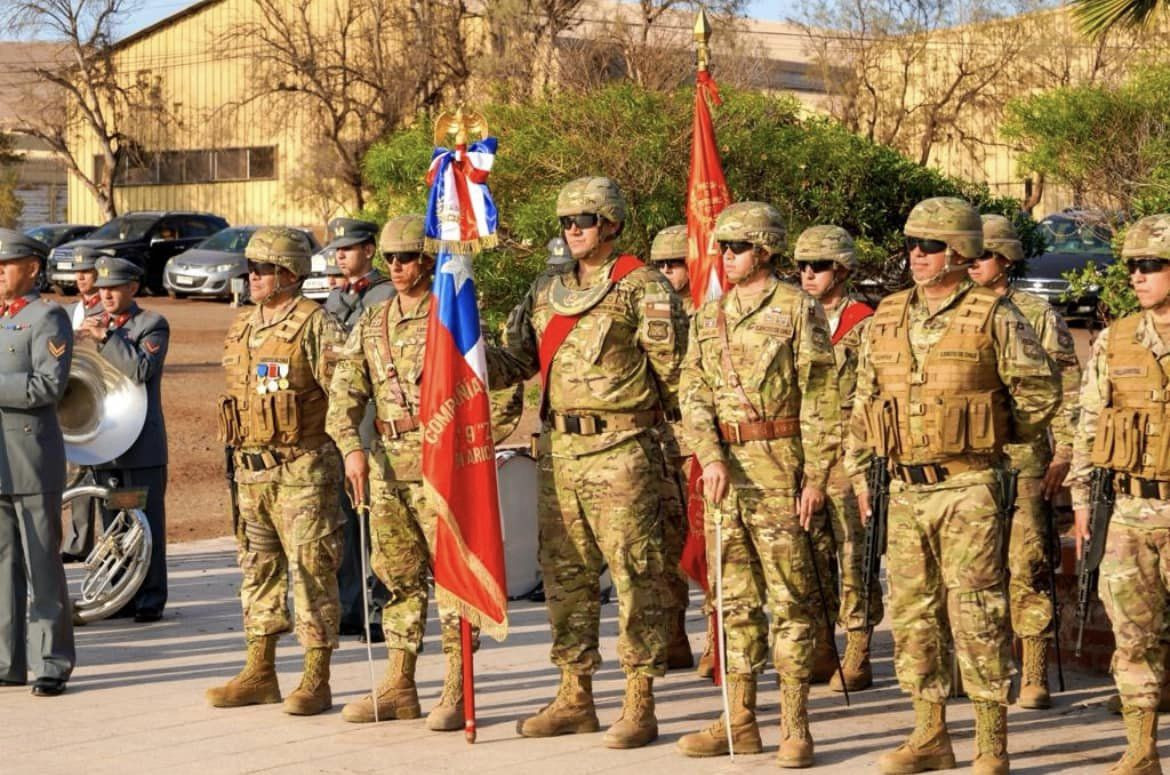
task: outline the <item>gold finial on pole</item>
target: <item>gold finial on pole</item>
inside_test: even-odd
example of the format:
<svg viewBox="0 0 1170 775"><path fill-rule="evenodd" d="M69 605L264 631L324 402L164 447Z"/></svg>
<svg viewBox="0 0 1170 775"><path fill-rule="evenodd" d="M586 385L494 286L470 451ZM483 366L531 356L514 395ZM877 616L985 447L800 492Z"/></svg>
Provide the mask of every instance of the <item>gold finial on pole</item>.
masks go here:
<svg viewBox="0 0 1170 775"><path fill-rule="evenodd" d="M479 134L481 138L488 136L488 127L486 119L478 112L471 110L465 110L461 104L455 111L444 111L436 119L434 131L434 145L443 145L445 140L449 138L455 146L465 146L471 133Z"/></svg>
<svg viewBox="0 0 1170 775"><path fill-rule="evenodd" d="M711 28L704 8L699 9L693 30L693 35L697 48L697 70L707 71L710 59L709 41L711 34Z"/></svg>

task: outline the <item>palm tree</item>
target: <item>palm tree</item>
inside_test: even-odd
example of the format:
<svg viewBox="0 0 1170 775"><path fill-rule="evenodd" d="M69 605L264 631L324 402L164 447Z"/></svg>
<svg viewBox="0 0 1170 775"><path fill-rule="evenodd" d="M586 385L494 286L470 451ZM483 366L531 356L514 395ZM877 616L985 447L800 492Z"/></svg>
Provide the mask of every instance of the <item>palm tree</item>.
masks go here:
<svg viewBox="0 0 1170 775"><path fill-rule="evenodd" d="M1083 31L1093 37L1100 37L1115 25L1138 27L1146 24L1160 7L1164 10L1167 0L1073 0L1074 13Z"/></svg>

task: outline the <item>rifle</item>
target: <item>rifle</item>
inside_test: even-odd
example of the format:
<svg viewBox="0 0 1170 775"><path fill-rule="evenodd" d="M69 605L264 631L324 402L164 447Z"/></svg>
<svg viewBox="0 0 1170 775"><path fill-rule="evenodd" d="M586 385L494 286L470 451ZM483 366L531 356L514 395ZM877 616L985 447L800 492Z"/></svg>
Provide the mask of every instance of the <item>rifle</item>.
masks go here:
<svg viewBox="0 0 1170 775"><path fill-rule="evenodd" d="M866 625L870 623L871 590L880 570L881 557L885 552L886 548L890 477L887 458L874 456L871 460L867 474L867 487L869 495L870 510L864 548L862 584L864 599L864 613Z"/></svg>
<svg viewBox="0 0 1170 775"><path fill-rule="evenodd" d="M234 447L230 446L224 446L225 458L225 475L228 485L230 496L230 501L232 520L233 535L238 534L240 517L240 513L238 501L238 492L235 477Z"/></svg>
<svg viewBox="0 0 1170 775"><path fill-rule="evenodd" d="M1019 472L1017 468L1000 470L998 477L1000 488L1000 515L1003 521L1001 552L1002 567L1006 570L1009 566L1010 545L1013 519L1015 515Z"/></svg>
<svg viewBox="0 0 1170 775"><path fill-rule="evenodd" d="M809 530L803 530L811 564L818 595L820 599L820 605L829 639L829 643L837 668L837 674L841 682L842 690L847 707L851 704L843 670L843 666L834 636L834 630L833 617L829 610L828 603L825 593L825 588L822 583L817 560L817 553Z"/></svg>
<svg viewBox="0 0 1170 775"><path fill-rule="evenodd" d="M1094 468L1090 476L1090 497L1089 536L1087 544L1083 545L1077 568L1078 584L1077 618L1078 626L1075 654L1079 657L1081 653L1084 629L1092 599L1097 589L1100 563L1103 557L1107 533L1113 510L1115 497L1112 471L1101 468Z"/></svg>
<svg viewBox="0 0 1170 775"><path fill-rule="evenodd" d="M1056 581L1056 567L1061 561L1061 547L1060 538L1056 524L1055 511L1050 502L1043 501L1046 531L1046 551L1048 562L1048 590L1053 613L1053 627L1055 635L1053 642L1058 676L1059 691L1063 693L1065 688L1060 640L1060 604L1057 596Z"/></svg>

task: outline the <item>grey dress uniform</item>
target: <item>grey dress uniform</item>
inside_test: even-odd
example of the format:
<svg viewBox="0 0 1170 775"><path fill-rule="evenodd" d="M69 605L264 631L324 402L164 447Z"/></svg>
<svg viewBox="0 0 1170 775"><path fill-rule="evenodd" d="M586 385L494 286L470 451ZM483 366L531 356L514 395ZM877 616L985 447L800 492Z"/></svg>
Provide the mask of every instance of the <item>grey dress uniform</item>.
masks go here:
<svg viewBox="0 0 1170 775"><path fill-rule="evenodd" d="M340 634L354 634L364 632L362 612L361 562L359 525L358 518L343 487L340 497L342 510L345 515L344 544L342 561L338 574L341 613ZM324 304L325 309L341 326L347 335L357 323L365 310L396 295L393 284L374 268L363 278L331 291ZM326 263L326 274L342 274L336 262L336 249L376 241L378 231L375 223L338 217L328 224L331 240L325 249L334 253ZM381 613L390 597L385 585L372 574L365 582L371 587L370 606L371 633L377 641L381 632ZM363 446L368 452L375 437L373 403L371 402L359 430Z"/></svg>
<svg viewBox="0 0 1170 775"><path fill-rule="evenodd" d="M60 558L62 494L65 482L64 443L55 408L65 392L72 354L73 336L68 318L62 307L43 299L34 291L6 306L0 318L0 512L0 683L23 684L29 668L37 679L55 680L63 685L73 670L75 655L71 611L63 565ZM0 261L43 255L43 246L17 232L0 229Z"/></svg>
<svg viewBox="0 0 1170 775"><path fill-rule="evenodd" d="M141 618L152 619L161 614L167 602L166 535L165 501L168 458L167 436L162 408L161 385L169 341L169 325L165 317L132 303L123 314L105 317L106 339L97 346L100 354L121 373L136 383L145 385L147 393L147 413L143 428L133 445L119 457L95 467L95 475L102 486L146 488L147 495L145 511L151 530L153 546L151 561L145 580L125 613L135 612ZM139 280L143 271L133 262L120 258L102 258L97 261L98 274L97 287L112 287Z"/></svg>

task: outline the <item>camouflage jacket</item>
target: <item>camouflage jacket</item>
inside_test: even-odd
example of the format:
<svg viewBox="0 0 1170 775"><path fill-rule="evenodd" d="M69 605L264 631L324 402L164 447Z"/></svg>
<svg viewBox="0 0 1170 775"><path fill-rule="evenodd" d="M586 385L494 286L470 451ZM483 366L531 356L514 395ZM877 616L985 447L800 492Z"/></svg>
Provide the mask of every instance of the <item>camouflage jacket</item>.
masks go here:
<svg viewBox="0 0 1170 775"><path fill-rule="evenodd" d="M1073 338L1064 320L1043 297L1009 287L1004 297L1010 300L1033 328L1040 343L1054 363L1060 377L1062 392L1060 408L1051 421L1052 445L1047 437L1038 437L1033 445L1011 444L1004 448L1014 468L1018 468L1024 477L1042 477L1052 457L1067 461L1071 459L1079 408L1079 389L1081 374Z"/></svg>
<svg viewBox="0 0 1170 775"><path fill-rule="evenodd" d="M841 400L841 437L843 441L847 434L856 390L856 375L861 346L866 334L870 318L866 317L855 324L832 345L835 359L838 390ZM851 294L847 294L833 310L826 310L829 325L830 337L835 336L841 323L842 314L849 305L863 302ZM847 477L844 471L844 447L843 445L833 467L832 477L839 484L845 485Z"/></svg>
<svg viewBox="0 0 1170 775"><path fill-rule="evenodd" d="M432 298L429 290L411 310L403 311L401 295L368 307L358 319L343 348L332 380L330 404L325 429L336 442L343 457L362 447L359 428L369 403L373 401L377 418L383 423L404 421L419 415L421 378L424 363L427 322ZM416 428L393 438L374 439L371 474L391 481L417 481L421 479L421 431ZM379 446L386 454L377 454Z"/></svg>
<svg viewBox="0 0 1170 775"><path fill-rule="evenodd" d="M568 415L601 415L659 410L669 416L677 411L678 372L685 344L686 320L679 297L657 269L643 265L613 285L596 304L583 313L552 359L546 389L548 410ZM525 297L509 317L502 347L489 347L487 355L489 381L493 390L529 379L540 372L539 348L541 339L555 314L550 296L561 286L571 292L584 291L608 280L615 258L594 274L589 285L579 283L575 263L551 268L537 277ZM642 432L638 429L579 435L550 431L551 450L553 455L578 456L599 452Z"/></svg>
<svg viewBox="0 0 1170 775"><path fill-rule="evenodd" d="M692 451L685 440L680 419L669 423L668 432L664 433L662 441L665 456L668 462L683 463L692 456ZM683 310L688 322L688 330L693 321L696 310L690 291L687 285L679 294Z"/></svg>
<svg viewBox="0 0 1170 775"><path fill-rule="evenodd" d="M841 440L840 403L833 353L823 308L803 292L771 277L762 295L742 301L738 289L703 305L693 321L680 383L684 440L691 446L702 465L722 460L730 465L732 480L736 485L795 491L804 481L824 489ZM730 362L753 408L763 421L798 415L801 433L792 437L724 445L718 432L718 422L751 422L751 415L724 369L723 346L717 322L721 307L726 318Z"/></svg>
<svg viewBox="0 0 1170 775"><path fill-rule="evenodd" d="M991 314L990 333L996 357L995 369L1007 391L1016 439L1019 443L1031 445L1046 437L1048 423L1060 404L1060 384L1052 363L1037 340L1031 327L1015 307L1002 301L996 304ZM873 452L865 437L861 407L879 393L876 374L869 355L875 329L871 327L863 341L858 364L854 411L847 439L846 468L857 492L866 493L865 474ZM944 335L961 299L976 285L965 277L950 297L944 300L932 315L918 288L910 291L909 314L909 344L916 364L920 364L935 343ZM990 468L958 474L946 486L957 486L991 480L993 473Z"/></svg>

